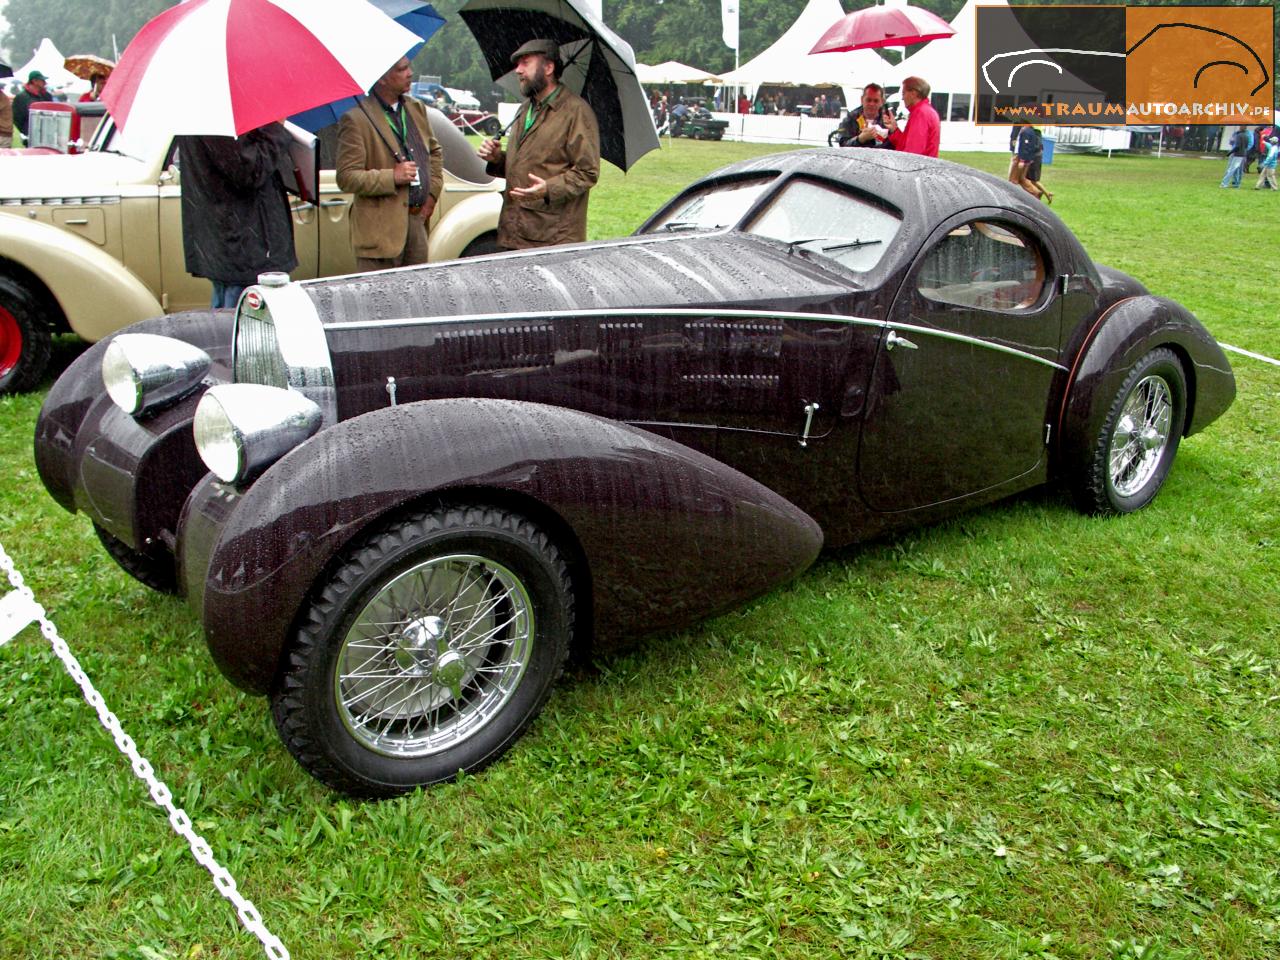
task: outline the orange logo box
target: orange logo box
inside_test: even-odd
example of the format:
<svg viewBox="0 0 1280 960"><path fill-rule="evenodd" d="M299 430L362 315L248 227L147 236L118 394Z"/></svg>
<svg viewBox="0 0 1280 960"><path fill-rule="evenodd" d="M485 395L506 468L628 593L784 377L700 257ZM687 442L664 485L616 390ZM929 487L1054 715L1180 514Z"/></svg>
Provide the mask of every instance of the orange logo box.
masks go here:
<svg viewBox="0 0 1280 960"><path fill-rule="evenodd" d="M1274 92L1274 11L1272 7L1238 7L1151 6L1126 8L1126 121L1131 124L1203 124L1262 123L1273 118Z"/></svg>

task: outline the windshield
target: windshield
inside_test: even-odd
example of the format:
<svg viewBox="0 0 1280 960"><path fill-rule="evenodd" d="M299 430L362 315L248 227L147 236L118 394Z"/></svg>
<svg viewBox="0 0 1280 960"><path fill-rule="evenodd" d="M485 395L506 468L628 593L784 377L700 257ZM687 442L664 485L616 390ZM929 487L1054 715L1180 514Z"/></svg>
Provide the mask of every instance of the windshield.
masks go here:
<svg viewBox="0 0 1280 960"><path fill-rule="evenodd" d="M771 177L712 184L675 202L646 228L643 233L654 233L720 229L736 225L775 178Z"/></svg>
<svg viewBox="0 0 1280 960"><path fill-rule="evenodd" d="M772 238L787 243L798 252L825 257L855 271L868 271L881 260L898 231L901 221L898 216L852 193L829 184L796 178L780 191L747 229L748 233Z"/></svg>
<svg viewBox="0 0 1280 960"><path fill-rule="evenodd" d="M117 128L112 118L108 114L99 125L90 141L89 150L93 152L117 153L144 161L151 151L146 144L133 142L124 131Z"/></svg>

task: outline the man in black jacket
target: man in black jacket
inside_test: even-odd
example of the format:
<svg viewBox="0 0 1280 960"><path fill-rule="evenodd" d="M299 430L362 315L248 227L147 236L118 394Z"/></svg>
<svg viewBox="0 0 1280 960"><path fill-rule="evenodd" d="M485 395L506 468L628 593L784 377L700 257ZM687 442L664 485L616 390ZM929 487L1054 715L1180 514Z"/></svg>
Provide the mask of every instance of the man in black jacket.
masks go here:
<svg viewBox="0 0 1280 960"><path fill-rule="evenodd" d="M34 70L29 73L27 82L14 98L12 107L14 127L21 132L24 140L29 137L29 111L32 103L53 102L53 96L48 92L46 77L39 70Z"/></svg>
<svg viewBox="0 0 1280 960"><path fill-rule="evenodd" d="M290 137L281 124L275 123L250 131L238 138L215 136L182 136L177 138L182 181L181 203L185 265L190 274L210 279L213 284L212 308L234 307L245 287L257 281L258 274L270 271L290 272L297 266L291 213L285 188L278 169L289 148Z"/></svg>
<svg viewBox="0 0 1280 960"><path fill-rule="evenodd" d="M884 125L884 90L880 85L872 83L863 88L861 105L848 113L840 125L838 131L838 145L844 147L877 147L893 149L892 145L887 138L887 131Z"/></svg>

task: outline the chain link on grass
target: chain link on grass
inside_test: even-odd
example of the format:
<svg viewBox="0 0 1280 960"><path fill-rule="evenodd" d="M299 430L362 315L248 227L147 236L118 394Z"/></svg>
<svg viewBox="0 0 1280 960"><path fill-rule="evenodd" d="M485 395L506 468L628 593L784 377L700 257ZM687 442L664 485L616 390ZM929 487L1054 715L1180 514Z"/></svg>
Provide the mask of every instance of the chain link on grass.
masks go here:
<svg viewBox="0 0 1280 960"><path fill-rule="evenodd" d="M140 755L133 740L121 727L117 717L111 712L46 613L0 543L0 570L4 571L17 594L25 601L24 613L29 612L31 619L17 625L19 629L27 622L36 621L70 676L80 687L87 702L95 709L101 722L130 763L133 773L146 784L152 800L166 812L172 829L187 842L196 861L208 871L218 892L232 903L243 926L259 940L269 960L289 960L290 954L279 939L268 931L257 908L239 893L234 877L216 860L207 841L194 831L189 814L174 804L171 790L156 775L150 762Z"/></svg>

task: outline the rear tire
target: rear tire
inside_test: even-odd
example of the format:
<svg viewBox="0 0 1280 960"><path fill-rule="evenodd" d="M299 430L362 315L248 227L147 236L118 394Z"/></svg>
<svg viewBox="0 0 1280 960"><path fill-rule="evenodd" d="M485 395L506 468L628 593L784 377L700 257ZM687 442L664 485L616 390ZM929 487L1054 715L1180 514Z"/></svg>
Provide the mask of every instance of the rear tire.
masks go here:
<svg viewBox="0 0 1280 960"><path fill-rule="evenodd" d="M482 130L487 136L496 138L500 136L502 127L500 122L497 118L491 117L482 122Z"/></svg>
<svg viewBox="0 0 1280 960"><path fill-rule="evenodd" d="M1130 371L1119 388L1094 442L1089 462L1081 466L1071 483L1073 497L1084 512L1098 514L1125 514L1141 509L1156 497L1172 467L1185 422L1187 399L1185 375L1177 356L1168 348L1158 348L1145 355Z"/></svg>
<svg viewBox="0 0 1280 960"><path fill-rule="evenodd" d="M36 299L23 284L9 277L0 276L0 394L31 391L40 384L48 366L52 350L52 329L41 317Z"/></svg>
<svg viewBox="0 0 1280 960"><path fill-rule="evenodd" d="M400 518L370 533L348 549L317 589L288 650L271 694L272 713L284 745L310 774L333 788L355 796L382 798L479 770L498 758L521 736L545 704L567 658L575 613L567 567L551 539L523 515L490 506L444 506Z"/></svg>

